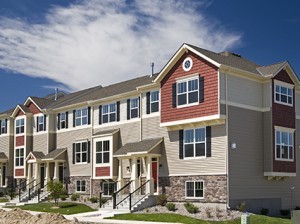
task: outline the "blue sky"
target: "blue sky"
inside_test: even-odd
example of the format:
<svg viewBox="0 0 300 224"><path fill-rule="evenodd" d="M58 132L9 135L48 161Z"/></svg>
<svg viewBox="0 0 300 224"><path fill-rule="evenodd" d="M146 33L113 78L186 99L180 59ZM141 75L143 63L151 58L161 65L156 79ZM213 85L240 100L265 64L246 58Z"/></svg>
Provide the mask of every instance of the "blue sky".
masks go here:
<svg viewBox="0 0 300 224"><path fill-rule="evenodd" d="M150 73L150 63L155 61L155 69L157 73L184 41L217 52L227 50L235 52L262 65L267 65L286 60L290 62L296 74L300 74L300 3L293 1L283 4L280 0L271 1L260 1L256 0L248 1L233 0L227 1L178 1L174 0L162 1L150 1L92 0L86 1L78 0L74 1L60 0L8 0L0 2L0 75L1 79L0 98L0 111L12 108L19 103L23 103L27 96L43 96L53 92L55 87L67 91L73 91L101 84L106 85L138 76Z"/></svg>

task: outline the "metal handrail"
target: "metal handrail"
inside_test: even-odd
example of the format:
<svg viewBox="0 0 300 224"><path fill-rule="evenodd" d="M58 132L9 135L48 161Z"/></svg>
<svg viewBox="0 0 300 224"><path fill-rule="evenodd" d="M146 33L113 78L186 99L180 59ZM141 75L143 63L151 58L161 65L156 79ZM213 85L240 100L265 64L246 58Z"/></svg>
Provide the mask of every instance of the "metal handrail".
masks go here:
<svg viewBox="0 0 300 224"><path fill-rule="evenodd" d="M41 188L38 188L38 204L40 201L40 195L41 191L40 193L41 189ZM43 185L45 186L43 188L45 188L48 184L49 183ZM47 192L48 193L44 195L48 195L52 192Z"/></svg>
<svg viewBox="0 0 300 224"><path fill-rule="evenodd" d="M116 197L119 192L120 192L132 183L132 180L129 182L120 189L117 191L113 193L113 208L114 210L117 206L118 205L124 201L128 196L129 198L129 195L119 202L118 203L117 205L116 201Z"/></svg>
<svg viewBox="0 0 300 224"><path fill-rule="evenodd" d="M24 188L27 189L27 185L28 186L35 181L35 179L33 180L27 184ZM19 189L19 202L21 202L21 189ZM29 197L30 195L30 187L29 189ZM28 195L26 194L24 195L23 196L23 197Z"/></svg>
<svg viewBox="0 0 300 224"><path fill-rule="evenodd" d="M102 208L103 205L109 202L109 201L112 197L113 196L107 197L108 198L106 202L102 203L102 196L103 192L100 192L99 195L99 208Z"/></svg>
<svg viewBox="0 0 300 224"><path fill-rule="evenodd" d="M128 195L130 195L129 206L129 210L131 210L131 208L139 202L148 195L150 194L148 193L147 195L146 193L144 197L143 197L134 204L132 206L132 199L131 201L132 197L131 199L132 194L133 194L139 190L143 188L142 187L146 185L150 180L147 180L146 182L141 185L141 186L131 193Z"/></svg>

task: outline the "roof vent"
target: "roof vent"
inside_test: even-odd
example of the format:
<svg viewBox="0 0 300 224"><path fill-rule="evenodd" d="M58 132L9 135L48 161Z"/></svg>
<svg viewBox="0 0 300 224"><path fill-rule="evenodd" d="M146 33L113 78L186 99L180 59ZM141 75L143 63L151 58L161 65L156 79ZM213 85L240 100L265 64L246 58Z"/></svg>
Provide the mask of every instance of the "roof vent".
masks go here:
<svg viewBox="0 0 300 224"><path fill-rule="evenodd" d="M224 52L220 52L219 54L225 56L231 56L229 55L235 56L240 58L243 57L239 54L233 53L234 52L225 51Z"/></svg>
<svg viewBox="0 0 300 224"><path fill-rule="evenodd" d="M152 62L150 63L151 69L151 73L150 77L152 77L154 74L154 62Z"/></svg>

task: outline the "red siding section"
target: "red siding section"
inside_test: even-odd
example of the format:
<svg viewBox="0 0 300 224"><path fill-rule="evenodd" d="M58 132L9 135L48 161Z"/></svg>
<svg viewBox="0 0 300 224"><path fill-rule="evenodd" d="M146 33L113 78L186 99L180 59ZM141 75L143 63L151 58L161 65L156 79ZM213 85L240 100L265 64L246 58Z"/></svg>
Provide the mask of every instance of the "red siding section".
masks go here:
<svg viewBox="0 0 300 224"><path fill-rule="evenodd" d="M15 176L24 176L24 169L22 168L20 169L15 169Z"/></svg>
<svg viewBox="0 0 300 224"><path fill-rule="evenodd" d="M96 175L96 177L106 176L110 176L110 168L109 166L107 167L96 167L95 173Z"/></svg>
<svg viewBox="0 0 300 224"><path fill-rule="evenodd" d="M24 115L23 111L19 110L16 116L18 116L16 117L20 116Z"/></svg>
<svg viewBox="0 0 300 224"><path fill-rule="evenodd" d="M16 140L16 144L17 148L19 146L24 146L24 136L17 136L15 140Z"/></svg>
<svg viewBox="0 0 300 224"><path fill-rule="evenodd" d="M34 103L30 102L28 105L29 110L34 114L36 114L41 113L41 112Z"/></svg>
<svg viewBox="0 0 300 224"><path fill-rule="evenodd" d="M274 100L274 79L291 84L294 84L290 77L289 76L286 71L283 70L277 74L272 81L272 112L273 134L273 172L279 172L296 173L296 158L297 148L295 144L295 133L294 136L294 161L279 161L275 159L276 155L275 154L275 126L279 126L288 128L295 129L296 125L295 98L295 90L294 92L293 101L294 99L293 107L281 104L275 103Z"/></svg>
<svg viewBox="0 0 300 224"><path fill-rule="evenodd" d="M161 123L170 122L180 120L196 118L201 117L218 114L218 70L215 66L194 54L189 52L183 55L164 78L161 83ZM194 106L190 106L179 108L172 108L172 84L176 82L176 78L181 78L197 73L202 77L204 77L204 102ZM182 62L186 57L190 57L193 61L193 66L191 70L187 72L183 70L182 66Z"/></svg>

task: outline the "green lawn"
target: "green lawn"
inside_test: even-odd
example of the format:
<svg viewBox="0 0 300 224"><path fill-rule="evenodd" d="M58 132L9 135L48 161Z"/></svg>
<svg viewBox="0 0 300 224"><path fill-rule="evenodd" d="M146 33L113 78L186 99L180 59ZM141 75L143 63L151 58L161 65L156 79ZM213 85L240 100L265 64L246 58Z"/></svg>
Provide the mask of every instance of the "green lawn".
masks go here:
<svg viewBox="0 0 300 224"><path fill-rule="evenodd" d="M6 198L0 198L0 203L8 202L10 201Z"/></svg>
<svg viewBox="0 0 300 224"><path fill-rule="evenodd" d="M241 223L240 219L239 219L232 221L222 221L218 222L210 221L206 221L193 218L176 214L121 214L111 218L109 219L126 220L147 221L168 222L180 223L189 224L239 224ZM250 219L251 223L252 224L291 224L291 220L287 219L275 218L266 216L256 215L251 215Z"/></svg>
<svg viewBox="0 0 300 224"><path fill-rule="evenodd" d="M55 205L52 203L47 203L29 204L21 206L13 206L24 210L44 212L56 213L68 215L71 214L75 214L79 213L95 211L95 210L88 206L84 204L80 204L69 202L60 202L59 205L60 208L54 208L56 209L51 208ZM12 206L7 206L7 208L12 208Z"/></svg>

